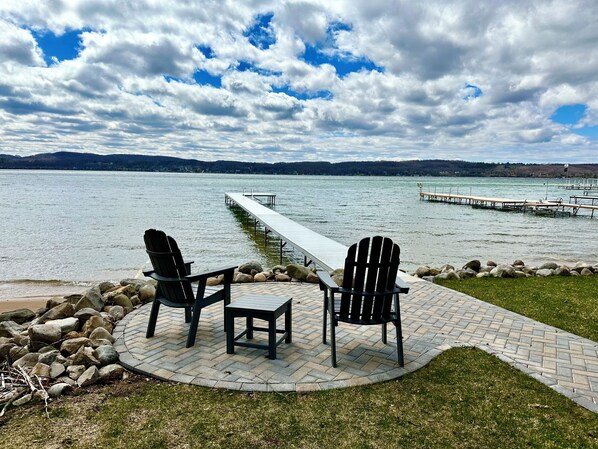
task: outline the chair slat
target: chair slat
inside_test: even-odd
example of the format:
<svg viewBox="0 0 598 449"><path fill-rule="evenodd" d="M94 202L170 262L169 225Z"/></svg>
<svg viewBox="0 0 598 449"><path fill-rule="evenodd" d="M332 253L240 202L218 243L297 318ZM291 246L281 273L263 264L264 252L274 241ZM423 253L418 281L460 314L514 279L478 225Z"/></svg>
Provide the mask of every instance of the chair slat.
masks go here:
<svg viewBox="0 0 598 449"><path fill-rule="evenodd" d="M371 239L371 246L370 250L366 284L365 285L365 291L372 292L376 291L377 280L379 275L381 259L380 260L381 254L383 238L379 236L376 236ZM369 322L372 318L372 314L374 303L374 296L365 296L363 306L361 317L364 322Z"/></svg>

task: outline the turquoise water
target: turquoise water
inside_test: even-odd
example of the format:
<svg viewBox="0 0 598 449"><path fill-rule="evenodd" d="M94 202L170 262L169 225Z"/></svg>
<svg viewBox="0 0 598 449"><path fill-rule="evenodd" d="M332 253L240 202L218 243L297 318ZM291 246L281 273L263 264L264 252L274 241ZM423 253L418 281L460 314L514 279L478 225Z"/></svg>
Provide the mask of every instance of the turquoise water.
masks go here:
<svg viewBox="0 0 598 449"><path fill-rule="evenodd" d="M255 259L268 266L277 263L278 246L274 238L264 247L262 232L254 237L252 225L224 204L224 193L230 191L270 191L277 194L276 211L324 235L348 245L367 235L380 234L393 238L402 247L402 268L411 272L420 264L452 264L459 267L472 258L508 263L519 257L528 263L584 261L598 263L598 220L587 218L551 218L419 201L417 183L423 183L426 190L533 200L568 196L572 192L556 188L560 180L465 178L352 177L288 176L56 171L0 171L0 298L38 291L49 283L32 281L88 282L100 280L115 280L135 275L147 262L142 236L145 229L152 227L162 229L176 238L185 256L196 260L195 271L231 263L236 264ZM302 255L285 250L286 260L302 260Z"/></svg>

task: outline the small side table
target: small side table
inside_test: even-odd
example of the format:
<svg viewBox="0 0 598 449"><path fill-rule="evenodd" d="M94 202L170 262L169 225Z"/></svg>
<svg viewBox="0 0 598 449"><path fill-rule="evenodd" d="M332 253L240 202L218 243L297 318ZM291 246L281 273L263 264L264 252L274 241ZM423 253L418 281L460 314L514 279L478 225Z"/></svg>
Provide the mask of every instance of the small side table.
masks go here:
<svg viewBox="0 0 598 449"><path fill-rule="evenodd" d="M287 343L292 343L292 298L269 295L247 295L225 306L225 323L227 346L227 354L233 354L235 346L263 349L267 349L269 359L276 359L276 348L283 340ZM254 331L268 332L268 344L260 344L237 341L246 334L248 340L252 340ZM238 335L234 335L234 322L236 317L246 317L246 329ZM285 329L276 329L276 321L283 313L285 317ZM265 320L268 324L267 328L254 326L253 322L254 318ZM277 333L282 335L277 341L276 337Z"/></svg>

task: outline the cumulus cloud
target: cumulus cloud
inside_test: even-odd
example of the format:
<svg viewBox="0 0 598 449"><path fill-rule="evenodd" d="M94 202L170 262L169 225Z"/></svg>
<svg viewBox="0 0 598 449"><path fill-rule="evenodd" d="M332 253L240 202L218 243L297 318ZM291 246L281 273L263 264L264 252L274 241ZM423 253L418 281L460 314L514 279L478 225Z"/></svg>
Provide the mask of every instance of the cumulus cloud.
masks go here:
<svg viewBox="0 0 598 449"><path fill-rule="evenodd" d="M592 0L479 2L434 0L427 2L359 0L220 1L33 0L0 3L0 152L26 154L67 149L108 153L112 151L172 155L205 159L278 160L359 160L433 158L503 161L595 162L596 138L579 130L598 126L598 30L593 19L598 15L598 4ZM50 31L59 46L66 33L78 35L77 57L45 63L53 49L36 37ZM561 106L585 105L584 116L575 124L556 123L551 117Z"/></svg>

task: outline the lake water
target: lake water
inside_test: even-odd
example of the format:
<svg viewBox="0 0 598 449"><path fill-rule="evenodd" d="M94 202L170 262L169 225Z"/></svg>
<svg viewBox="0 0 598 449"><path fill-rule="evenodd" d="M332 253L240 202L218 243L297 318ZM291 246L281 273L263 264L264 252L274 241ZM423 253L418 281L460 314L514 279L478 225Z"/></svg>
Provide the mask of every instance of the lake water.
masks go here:
<svg viewBox="0 0 598 449"><path fill-rule="evenodd" d="M278 263L278 245L273 237L270 245L264 246L263 232L254 237L252 225L224 204L224 192L266 191L277 193L276 211L320 233L347 245L373 234L389 236L402 246L402 269L409 272L423 264L441 265L447 262L459 267L472 258L510 263L519 258L531 264L553 261L568 263L579 261L598 262L598 220L586 217L552 218L419 201L417 183L424 183L424 190L532 200L561 197L568 199L569 191L557 188L560 180L472 178L352 177L289 176L53 171L0 171L0 298L39 294L71 282L79 284L134 276L147 262L143 241L144 230L152 227L164 230L177 239L185 257L195 259L194 271L257 260L268 266ZM284 259L302 261L302 255L287 249Z"/></svg>

